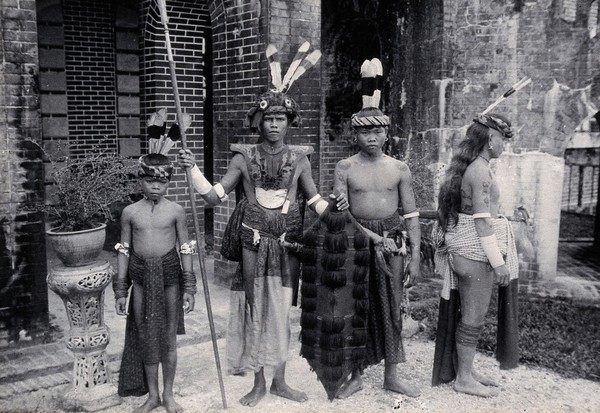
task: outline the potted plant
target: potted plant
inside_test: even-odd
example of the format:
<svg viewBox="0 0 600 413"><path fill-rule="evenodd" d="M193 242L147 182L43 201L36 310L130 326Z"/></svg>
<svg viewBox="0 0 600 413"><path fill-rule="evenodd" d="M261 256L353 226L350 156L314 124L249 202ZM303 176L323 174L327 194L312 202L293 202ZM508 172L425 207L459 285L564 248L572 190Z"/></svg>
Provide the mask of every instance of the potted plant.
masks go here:
<svg viewBox="0 0 600 413"><path fill-rule="evenodd" d="M48 198L42 209L47 212L51 227L46 233L50 244L63 264L70 267L86 265L94 262L104 245L106 234L106 223L113 219L114 204L129 201L130 197L137 192L137 180L134 179L135 167L127 164L127 160L115 154L95 151L82 157L73 158L69 157L55 158L49 156L51 170L49 175L53 186L48 192Z"/></svg>

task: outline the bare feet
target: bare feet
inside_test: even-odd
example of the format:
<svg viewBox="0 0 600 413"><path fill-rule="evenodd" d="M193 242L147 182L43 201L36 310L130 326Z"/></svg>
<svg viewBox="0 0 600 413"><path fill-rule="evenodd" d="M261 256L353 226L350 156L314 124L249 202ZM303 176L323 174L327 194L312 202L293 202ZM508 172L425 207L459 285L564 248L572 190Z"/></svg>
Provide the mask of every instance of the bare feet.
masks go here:
<svg viewBox="0 0 600 413"><path fill-rule="evenodd" d="M415 386L407 382L399 379L395 375L391 377L385 377L384 380L383 388L394 392L403 394L410 397L418 397L421 393L419 389Z"/></svg>
<svg viewBox="0 0 600 413"><path fill-rule="evenodd" d="M166 409L167 413L182 413L184 410L182 406L175 402L173 395L167 395L163 394L163 405Z"/></svg>
<svg viewBox="0 0 600 413"><path fill-rule="evenodd" d="M485 386L478 381L473 378L474 377L470 377L465 380L457 378L453 386L455 391L471 395L482 397L493 397L497 395L494 391Z"/></svg>
<svg viewBox="0 0 600 413"><path fill-rule="evenodd" d="M285 382L281 382L277 384L273 381L270 388L270 393L278 396L292 400L298 402L304 402L308 400L307 395L303 392L290 388Z"/></svg>
<svg viewBox="0 0 600 413"><path fill-rule="evenodd" d="M147 413L160 406L161 406L161 401L159 397L151 396L149 396L145 403L141 406L135 409L134 408L134 413Z"/></svg>
<svg viewBox="0 0 600 413"><path fill-rule="evenodd" d="M478 382L486 386L499 387L499 383L497 381L490 377L482 374L473 370L472 373L473 379L474 379Z"/></svg>
<svg viewBox="0 0 600 413"><path fill-rule="evenodd" d="M253 407L265 396L266 392L266 387L264 383L260 384L255 384L251 391L240 399L240 403L244 406Z"/></svg>
<svg viewBox="0 0 600 413"><path fill-rule="evenodd" d="M352 378L344 383L340 388L335 398L343 399L347 398L353 394L363 389L362 379L359 377L357 378Z"/></svg>

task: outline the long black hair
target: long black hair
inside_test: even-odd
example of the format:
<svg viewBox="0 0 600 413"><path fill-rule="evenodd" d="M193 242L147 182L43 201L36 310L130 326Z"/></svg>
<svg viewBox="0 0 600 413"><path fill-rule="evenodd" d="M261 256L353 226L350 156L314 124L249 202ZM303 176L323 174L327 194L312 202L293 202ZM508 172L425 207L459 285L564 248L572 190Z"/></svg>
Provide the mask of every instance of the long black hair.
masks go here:
<svg viewBox="0 0 600 413"><path fill-rule="evenodd" d="M450 221L457 225L461 204L461 186L463 176L467 168L477 157L489 142L489 127L475 121L467 130L465 139L459 143L457 154L453 156L449 165L445 173L445 178L440 188L438 199L438 220L442 229L446 230ZM510 123L504 116L493 114L493 116L502 120L510 125Z"/></svg>

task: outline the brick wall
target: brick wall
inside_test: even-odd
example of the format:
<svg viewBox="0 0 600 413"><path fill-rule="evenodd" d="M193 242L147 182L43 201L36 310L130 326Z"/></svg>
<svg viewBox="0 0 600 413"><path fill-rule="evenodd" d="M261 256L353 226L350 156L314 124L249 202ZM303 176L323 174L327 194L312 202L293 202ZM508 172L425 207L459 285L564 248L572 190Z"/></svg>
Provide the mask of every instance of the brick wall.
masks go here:
<svg viewBox="0 0 600 413"><path fill-rule="evenodd" d="M313 0L291 1L272 1L262 2L247 2L233 1L211 2L210 12L213 29L214 121L214 181L218 182L225 173L231 156L228 145L235 142L255 143L259 136L251 134L243 125L245 114L258 95L268 87L269 75L264 51L270 42L279 48L283 70L286 70L297 48L306 39L317 48L320 42L320 25L319 2ZM291 132L287 142L301 144L312 144L318 152L320 100L320 83L319 64L292 86L290 93L301 107L303 119L302 127ZM225 225L235 205L235 197L231 195L229 200L214 208L215 260L215 275L217 280L226 284L234 269L234 264L220 258L218 253ZM318 176L318 155L311 157L314 176Z"/></svg>
<svg viewBox="0 0 600 413"><path fill-rule="evenodd" d="M3 1L0 13L0 47L4 62L0 70L0 87L4 88L0 96L0 175L2 179L0 189L0 347L18 340L40 342L48 327L47 290L45 281L46 261L44 242L44 224L39 214L25 212L23 208L27 203L42 200L44 193L41 154L37 145L40 140L40 129L38 85L38 52L35 2L31 0Z"/></svg>
<svg viewBox="0 0 600 413"><path fill-rule="evenodd" d="M115 88L115 35L112 17L112 3L89 0L67 0L63 1L65 62L66 68L66 104L69 127L70 152L72 156L82 155L95 148L102 150L117 151ZM118 104L127 104L132 112L138 110L134 101L125 103L120 98Z"/></svg>
<svg viewBox="0 0 600 413"><path fill-rule="evenodd" d="M207 81L205 68L207 59L207 42L210 38L211 30L207 5L203 2L168 1L167 5L170 39L177 79L180 103L182 111L192 116L193 123L186 132L187 147L194 152L198 166L203 170L207 169L204 161L205 141L212 142L212 136L204 136L205 128L204 119L205 99L210 78ZM151 113L161 108L166 108L168 113L168 127L176 121L176 109L166 48L164 29L160 19L160 12L155 1L144 1L141 16L145 16L143 22L140 66L141 70L141 111L143 122L142 129L145 133L145 121ZM190 205L187 184L181 170L177 169L168 192L169 198L189 209ZM204 228L204 213L201 198L197 195L197 208L201 233ZM181 147L179 143L171 152L172 161L175 162L176 150ZM193 228L191 216L189 216L189 229ZM148 144L143 140L142 147Z"/></svg>
<svg viewBox="0 0 600 413"><path fill-rule="evenodd" d="M151 113L163 107L167 108L169 114L168 125L175 123L176 115L163 29L155 1L124 0L117 3L70 0L59 1L47 0L38 2L40 33L41 103L45 148L53 150L61 143L62 153L77 156L96 149L115 151L135 162L138 156L148 152L145 121ZM200 165L204 166L203 148L207 141L204 128L204 100L206 96L207 84L205 65L206 41L210 36L207 5L202 2L191 3L168 1L172 48L175 59L182 110L193 116L193 124L187 132L190 148L195 151ZM182 172L177 170L167 196L189 209L190 203ZM108 226L111 243L119 232L118 224ZM200 223L203 224L203 210L199 208ZM208 136L208 144L212 145L212 136ZM172 150L173 162L176 150Z"/></svg>

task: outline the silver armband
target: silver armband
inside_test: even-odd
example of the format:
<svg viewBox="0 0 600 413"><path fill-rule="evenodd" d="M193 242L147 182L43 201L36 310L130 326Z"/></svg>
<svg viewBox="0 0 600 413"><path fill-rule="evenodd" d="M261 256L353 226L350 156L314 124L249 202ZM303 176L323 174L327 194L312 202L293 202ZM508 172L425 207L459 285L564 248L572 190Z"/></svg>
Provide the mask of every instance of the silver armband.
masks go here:
<svg viewBox="0 0 600 413"><path fill-rule="evenodd" d="M484 218L491 218L491 214L488 212L484 213L476 213L472 215L473 219Z"/></svg>
<svg viewBox="0 0 600 413"><path fill-rule="evenodd" d="M129 257L129 254L130 248L129 244L125 242L126 243L119 243L115 244L114 249L119 253L123 254L128 257Z"/></svg>
<svg viewBox="0 0 600 413"><path fill-rule="evenodd" d="M213 188L217 196L219 197L220 201L223 201L227 199L228 197L228 195L226 194L224 189L221 183L218 183L213 186Z"/></svg>
<svg viewBox="0 0 600 413"><path fill-rule="evenodd" d="M210 183L195 164L190 171L190 178L193 186L196 191L201 195L205 195L209 192L212 187Z"/></svg>
<svg viewBox="0 0 600 413"><path fill-rule="evenodd" d="M415 217L419 217L420 215L419 211L414 211L403 215L403 218L406 219L412 218Z"/></svg>
<svg viewBox="0 0 600 413"><path fill-rule="evenodd" d="M310 206L321 198L320 194L316 194L316 195L312 197L312 198L307 201L307 206Z"/></svg>
<svg viewBox="0 0 600 413"><path fill-rule="evenodd" d="M197 244L195 240L193 240L188 242L181 245L180 248L180 253L182 254L189 255L195 253L196 249L196 244Z"/></svg>

